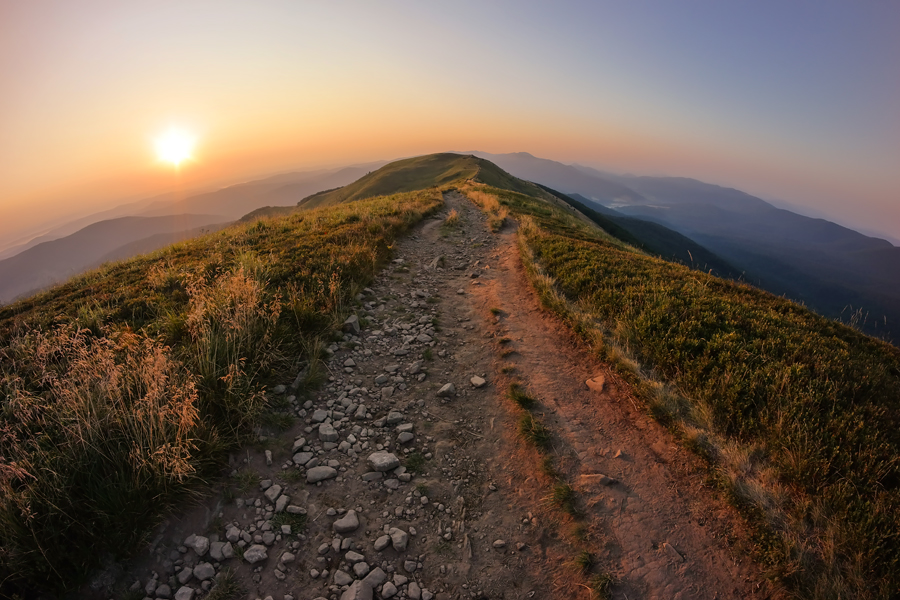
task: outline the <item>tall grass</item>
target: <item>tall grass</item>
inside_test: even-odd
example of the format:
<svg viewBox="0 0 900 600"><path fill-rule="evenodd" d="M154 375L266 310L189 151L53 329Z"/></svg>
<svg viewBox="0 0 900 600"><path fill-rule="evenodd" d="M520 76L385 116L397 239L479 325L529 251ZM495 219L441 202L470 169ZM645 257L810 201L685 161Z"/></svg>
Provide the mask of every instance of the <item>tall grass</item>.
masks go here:
<svg viewBox="0 0 900 600"><path fill-rule="evenodd" d="M74 589L104 556L128 554L163 513L215 472L226 451L247 438L266 406L265 385L296 375L297 364L307 364L309 382L322 377L317 360L325 338L342 323L357 291L369 283L389 255L396 238L442 203L439 189L367 200L237 226L148 255L106 266L35 297L0 309L0 596L36 591L57 594Z"/></svg>
<svg viewBox="0 0 900 600"><path fill-rule="evenodd" d="M5 577L23 573L37 581L58 582L77 577L96 560L96 552L85 551L89 548L110 552L123 551L136 542L161 507L177 499L181 490L196 478L198 470L197 442L212 435L199 417L197 389L193 378L160 344L129 332L118 332L99 339L66 325L50 332L33 332L13 339L0 352L3 397L0 454L0 526L3 532L0 556Z"/></svg>

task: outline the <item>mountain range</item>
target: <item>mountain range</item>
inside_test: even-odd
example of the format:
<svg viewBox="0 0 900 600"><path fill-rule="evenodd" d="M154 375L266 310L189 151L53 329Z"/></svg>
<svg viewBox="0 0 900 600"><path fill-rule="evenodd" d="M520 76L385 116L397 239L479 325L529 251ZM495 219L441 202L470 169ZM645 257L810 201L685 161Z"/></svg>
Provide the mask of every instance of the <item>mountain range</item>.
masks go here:
<svg viewBox="0 0 900 600"><path fill-rule="evenodd" d="M646 251L727 278L740 279L803 304L825 316L849 322L871 334L891 340L900 321L900 250L888 241L863 234L824 219L803 216L736 189L722 187L687 178L619 175L579 165L569 165L524 153L494 154L476 151L464 153L489 161L513 176L540 184L615 236ZM251 220L351 200L363 193L376 193L389 177L392 191L417 188L424 182L441 182L446 160L418 161L414 170L404 170L400 189L394 176L383 169L384 161L338 169L284 173L178 199L169 194L122 206L75 221L0 254L0 302L9 302L109 260L117 260L158 248L236 220ZM398 161L387 169L403 168L403 161Z"/></svg>
<svg viewBox="0 0 900 600"><path fill-rule="evenodd" d="M551 187L579 200L595 210L619 218L630 217L664 226L681 234L713 253L739 271L742 279L766 290L801 303L825 316L850 322L869 333L889 340L900 331L900 248L883 239L868 236L824 219L807 217L778 207L744 192L687 178L615 175L587 167L565 164L535 157L527 153L497 154L472 152L477 156L490 160L513 175Z"/></svg>

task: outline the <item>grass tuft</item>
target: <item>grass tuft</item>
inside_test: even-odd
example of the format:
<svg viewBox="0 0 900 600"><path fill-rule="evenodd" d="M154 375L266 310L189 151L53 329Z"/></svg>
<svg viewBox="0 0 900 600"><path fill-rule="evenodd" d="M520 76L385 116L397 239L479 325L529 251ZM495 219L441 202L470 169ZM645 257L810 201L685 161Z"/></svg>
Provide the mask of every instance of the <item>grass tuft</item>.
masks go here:
<svg viewBox="0 0 900 600"><path fill-rule="evenodd" d="M523 409L530 410L534 408L537 403L537 399L532 395L522 388L520 384L514 382L510 384L507 395L514 402Z"/></svg>
<svg viewBox="0 0 900 600"><path fill-rule="evenodd" d="M550 432L537 417L530 413L525 413L521 415L518 426L519 432L523 439L530 444L542 451L546 451L550 449L551 445L551 436Z"/></svg>

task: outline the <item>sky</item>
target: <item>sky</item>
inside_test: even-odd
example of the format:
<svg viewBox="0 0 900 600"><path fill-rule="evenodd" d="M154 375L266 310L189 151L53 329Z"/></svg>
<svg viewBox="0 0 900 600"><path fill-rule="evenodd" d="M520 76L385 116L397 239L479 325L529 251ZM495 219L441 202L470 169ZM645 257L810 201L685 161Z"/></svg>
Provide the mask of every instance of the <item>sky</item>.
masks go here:
<svg viewBox="0 0 900 600"><path fill-rule="evenodd" d="M451 150L517 152L624 173L684 176L739 189L856 228L900 239L900 3L888 1L628 1L542 2L504 1L406 2L202 1L0 0L0 239L30 233L47 224L163 192L221 185L275 172L337 166ZM176 168L157 159L154 141L173 127L197 137L192 159Z"/></svg>

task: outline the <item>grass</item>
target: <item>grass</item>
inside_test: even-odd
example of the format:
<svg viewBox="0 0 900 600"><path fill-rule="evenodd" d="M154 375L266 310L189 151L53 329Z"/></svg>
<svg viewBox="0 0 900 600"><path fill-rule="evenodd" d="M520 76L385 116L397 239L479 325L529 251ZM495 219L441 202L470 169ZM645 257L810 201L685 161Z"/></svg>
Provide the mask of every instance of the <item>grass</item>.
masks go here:
<svg viewBox="0 0 900 600"><path fill-rule="evenodd" d="M520 407L526 410L532 410L537 403L537 399L532 395L522 388L520 384L514 382L509 385L507 396Z"/></svg>
<svg viewBox="0 0 900 600"><path fill-rule="evenodd" d="M519 433L525 441L542 451L546 451L550 449L551 445L551 436L550 432L537 417L530 413L525 412L521 415L519 420L518 427Z"/></svg>
<svg viewBox="0 0 900 600"><path fill-rule="evenodd" d="M492 307L491 309L490 307L490 313L495 316L502 314L502 310L501 309L496 307Z"/></svg>
<svg viewBox="0 0 900 600"><path fill-rule="evenodd" d="M561 316L601 359L610 361L652 413L709 462L715 479L754 528L758 557L769 566L769 575L800 596L819 597L889 598L900 588L900 432L900 350L747 285L727 281L649 256L556 207L539 195L472 185L462 190L468 195L491 194L518 218L520 251L530 278L544 305Z"/></svg>
<svg viewBox="0 0 900 600"><path fill-rule="evenodd" d="M240 584L237 576L230 568L225 568L216 576L214 585L204 600L240 600L246 595L246 591Z"/></svg>
<svg viewBox="0 0 900 600"><path fill-rule="evenodd" d="M574 489L566 482L560 481L553 488L550 494L547 498L547 501L559 508L569 515L577 518L582 516L577 504L577 495Z"/></svg>
<svg viewBox="0 0 900 600"><path fill-rule="evenodd" d="M422 355L423 359L428 361L432 361L434 357L433 352L431 348L427 348L423 351Z"/></svg>
<svg viewBox="0 0 900 600"><path fill-rule="evenodd" d="M279 532L282 525L287 525L291 526L291 534L296 535L306 529L307 521L307 515L295 514L284 512L275 515L272 521L272 526Z"/></svg>
<svg viewBox="0 0 900 600"><path fill-rule="evenodd" d="M439 189L363 201L239 225L141 257L106 266L32 298L0 308L0 531L0 596L31 589L55 596L76 588L98 564L101 555L127 556L163 513L200 491L204 482L217 477L227 452L248 440L262 420L279 427L289 425L286 417L263 417L270 408L264 385L299 359L311 362L311 378L322 377L315 350L341 325L354 296L386 262L395 239L442 204Z"/></svg>
<svg viewBox="0 0 900 600"><path fill-rule="evenodd" d="M459 213L455 209L451 209L444 221L443 225L449 228L452 228L460 225L461 221Z"/></svg>
<svg viewBox="0 0 900 600"><path fill-rule="evenodd" d="M594 575L589 581L589 586L592 592L592 597L596 597L600 600L606 600L611 598L611 587L614 582L613 577L606 573Z"/></svg>
<svg viewBox="0 0 900 600"><path fill-rule="evenodd" d="M421 473L424 469L426 459L420 452L414 451L405 457L404 464L408 470L414 473Z"/></svg>
<svg viewBox="0 0 900 600"><path fill-rule="evenodd" d="M595 560L594 556L589 551L584 550L577 554L573 562L574 565L580 574L587 575L593 568Z"/></svg>

